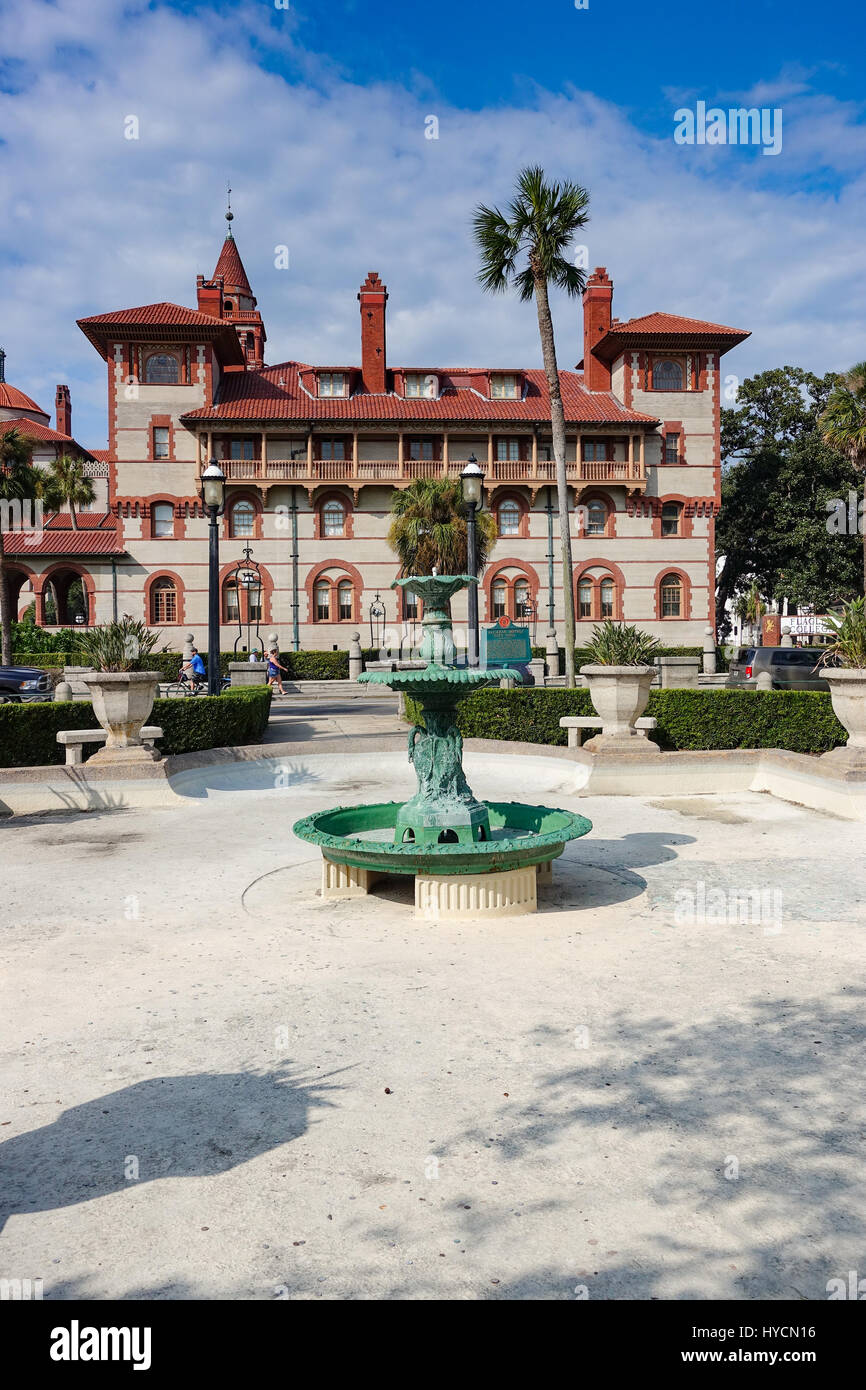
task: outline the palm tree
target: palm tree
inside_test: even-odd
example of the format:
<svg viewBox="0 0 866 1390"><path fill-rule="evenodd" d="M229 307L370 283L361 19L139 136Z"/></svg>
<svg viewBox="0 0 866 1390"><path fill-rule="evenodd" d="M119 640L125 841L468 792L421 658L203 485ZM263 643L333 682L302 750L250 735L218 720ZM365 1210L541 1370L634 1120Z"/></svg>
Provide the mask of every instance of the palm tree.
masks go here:
<svg viewBox="0 0 866 1390"><path fill-rule="evenodd" d="M389 544L399 557L402 574L407 575L429 575L435 567L440 574L463 574L467 567L467 528L461 482L456 479L419 478L411 482L408 487L393 494L391 504L392 520L388 535ZM489 513L477 512L476 517L476 556L478 577L482 573L496 538L496 525Z"/></svg>
<svg viewBox="0 0 866 1390"><path fill-rule="evenodd" d="M565 253L577 233L588 221L589 194L575 182L548 183L541 167L524 168L517 181L516 194L505 213L479 204L474 217L474 234L481 256L480 282L486 291L501 292L513 286L523 302L535 298L543 359L549 394L561 533L566 685L574 687L575 626L571 538L565 460L565 424L549 296L550 283L574 297L585 288L585 273L568 260Z"/></svg>
<svg viewBox="0 0 866 1390"><path fill-rule="evenodd" d="M36 494L36 482L31 460L31 445L17 429L12 429L0 436L0 504L32 500ZM12 614L8 587L2 523L7 520L6 509L2 507L0 517L0 633L3 637L0 641L0 659L3 665L10 665L12 657Z"/></svg>
<svg viewBox="0 0 866 1390"><path fill-rule="evenodd" d="M75 508L93 503L95 492L91 480L85 473L84 459L68 455L60 455L51 462L49 470L39 483L40 493L48 510L59 511L68 504L72 529L78 531L78 522Z"/></svg>
<svg viewBox="0 0 866 1390"><path fill-rule="evenodd" d="M838 380L831 393L824 411L818 421L826 442L846 455L856 468L864 472L864 498L866 498L866 361L854 366ZM863 540L864 594L866 594L866 527L863 528Z"/></svg>
<svg viewBox="0 0 866 1390"><path fill-rule="evenodd" d="M761 598L756 579L753 579L750 588L746 593L739 596L734 606L734 610L742 625L748 625L756 641L760 627L761 616L766 612L766 607Z"/></svg>

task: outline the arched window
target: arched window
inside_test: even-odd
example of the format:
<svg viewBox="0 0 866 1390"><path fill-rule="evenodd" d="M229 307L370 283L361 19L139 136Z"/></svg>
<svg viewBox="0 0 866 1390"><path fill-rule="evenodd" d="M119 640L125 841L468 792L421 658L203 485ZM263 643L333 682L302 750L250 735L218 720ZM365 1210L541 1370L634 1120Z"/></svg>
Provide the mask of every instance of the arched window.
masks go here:
<svg viewBox="0 0 866 1390"><path fill-rule="evenodd" d="M653 386L655 390L670 391L678 391L683 389L683 369L681 363L668 359L663 359L653 362Z"/></svg>
<svg viewBox="0 0 866 1390"><path fill-rule="evenodd" d="M600 615L602 619L614 617L614 609L615 587L613 579L609 578L605 578L601 580L600 589Z"/></svg>
<svg viewBox="0 0 866 1390"><path fill-rule="evenodd" d="M519 619L526 617L527 606L530 601L530 587L528 581L524 579L519 579L515 581L514 588L515 618Z"/></svg>
<svg viewBox="0 0 866 1390"><path fill-rule="evenodd" d="M230 516L230 535L234 538L253 537L255 530L255 508L252 502L248 500L240 500L231 507Z"/></svg>
<svg viewBox="0 0 866 1390"><path fill-rule="evenodd" d="M592 618L592 582L588 579L582 579L578 585L578 616L582 619L587 619Z"/></svg>
<svg viewBox="0 0 866 1390"><path fill-rule="evenodd" d="M238 589L236 582L232 579L226 582L224 589L224 614L223 621L227 624L238 624L240 616L240 609Z"/></svg>
<svg viewBox="0 0 866 1390"><path fill-rule="evenodd" d="M681 513L682 511L681 504L677 502L666 502L662 504L661 521L661 536L678 536L680 532Z"/></svg>
<svg viewBox="0 0 866 1390"><path fill-rule="evenodd" d="M174 538L174 510L171 503L157 503L152 506L151 513L151 530L152 538Z"/></svg>
<svg viewBox="0 0 866 1390"><path fill-rule="evenodd" d="M597 499L589 502L587 509L587 535L602 536L606 533L608 511L604 502Z"/></svg>
<svg viewBox="0 0 866 1390"><path fill-rule="evenodd" d="M151 589L150 599L151 615L151 624L156 625L168 623L173 623L177 621L177 595L174 581L168 577L156 579Z"/></svg>
<svg viewBox="0 0 866 1390"><path fill-rule="evenodd" d="M342 503L335 498L324 503L322 510L322 534L326 537L342 537L345 533L345 509Z"/></svg>
<svg viewBox="0 0 866 1390"><path fill-rule="evenodd" d="M494 619L507 615L507 585L505 579L497 579L492 584L491 591L492 615Z"/></svg>
<svg viewBox="0 0 866 1390"><path fill-rule="evenodd" d="M675 574L668 574L662 579L660 587L661 618L682 618L683 600L683 588L681 579Z"/></svg>
<svg viewBox="0 0 866 1390"><path fill-rule="evenodd" d="M346 580L339 582L338 589L338 612L340 621L351 621L353 617L353 590L351 581Z"/></svg>
<svg viewBox="0 0 866 1390"><path fill-rule="evenodd" d="M518 503L511 498L502 502L498 510L498 529L500 537L515 537L520 535L521 512Z"/></svg>
<svg viewBox="0 0 866 1390"><path fill-rule="evenodd" d="M177 384L179 379L179 367L177 359L172 355L165 353L153 353L147 359L145 365L145 384Z"/></svg>
<svg viewBox="0 0 866 1390"><path fill-rule="evenodd" d="M314 592L315 615L316 621L323 622L330 621L330 586L325 580L316 584Z"/></svg>
<svg viewBox="0 0 866 1390"><path fill-rule="evenodd" d="M233 312L234 308L233 301L227 298L224 302L224 314L229 317Z"/></svg>

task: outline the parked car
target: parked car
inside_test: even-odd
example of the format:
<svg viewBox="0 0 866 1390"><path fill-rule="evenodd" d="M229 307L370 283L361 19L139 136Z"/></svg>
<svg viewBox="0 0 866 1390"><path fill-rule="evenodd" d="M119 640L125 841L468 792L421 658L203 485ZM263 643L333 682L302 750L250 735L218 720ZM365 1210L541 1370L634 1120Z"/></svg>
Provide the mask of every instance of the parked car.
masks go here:
<svg viewBox="0 0 866 1390"><path fill-rule="evenodd" d="M817 665L821 655L821 649L774 646L740 647L730 663L726 687L737 688L757 688L757 677L762 672L769 671L772 678L772 689L820 690L828 691L830 687Z"/></svg>
<svg viewBox="0 0 866 1390"><path fill-rule="evenodd" d="M0 703L14 703L52 700L53 696L50 674L43 669L25 666L0 666Z"/></svg>

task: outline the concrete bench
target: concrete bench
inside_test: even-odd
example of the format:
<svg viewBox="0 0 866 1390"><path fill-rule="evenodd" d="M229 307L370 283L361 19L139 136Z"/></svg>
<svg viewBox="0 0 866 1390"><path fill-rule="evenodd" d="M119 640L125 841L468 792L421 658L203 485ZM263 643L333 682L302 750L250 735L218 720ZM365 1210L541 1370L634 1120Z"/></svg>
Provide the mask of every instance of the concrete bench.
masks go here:
<svg viewBox="0 0 866 1390"><path fill-rule="evenodd" d="M66 747L66 765L80 765L83 761L83 750L85 744L103 744L108 736L104 729L83 729L79 730L61 730L56 735L57 742ZM163 738L163 730L156 726L144 726L141 731L142 744L152 747L156 740Z"/></svg>
<svg viewBox="0 0 866 1390"><path fill-rule="evenodd" d="M601 731L603 724L601 717L564 717L559 720L560 727L566 729L568 733L568 748L577 748L581 746L584 731ZM646 738L650 730L654 730L657 726L657 720L652 717L641 717L636 720L635 728L639 737Z"/></svg>

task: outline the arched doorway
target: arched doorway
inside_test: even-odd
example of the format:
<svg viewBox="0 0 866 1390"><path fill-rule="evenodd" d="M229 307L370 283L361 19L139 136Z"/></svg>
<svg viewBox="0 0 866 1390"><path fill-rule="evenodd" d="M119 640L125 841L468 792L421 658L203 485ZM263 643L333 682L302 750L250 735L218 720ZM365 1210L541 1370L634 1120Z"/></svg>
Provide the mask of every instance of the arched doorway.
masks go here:
<svg viewBox="0 0 866 1390"><path fill-rule="evenodd" d="M90 623L90 606L88 590L82 575L76 570L69 568L60 568L53 571L43 584L41 597L42 621L46 626L84 626Z"/></svg>

